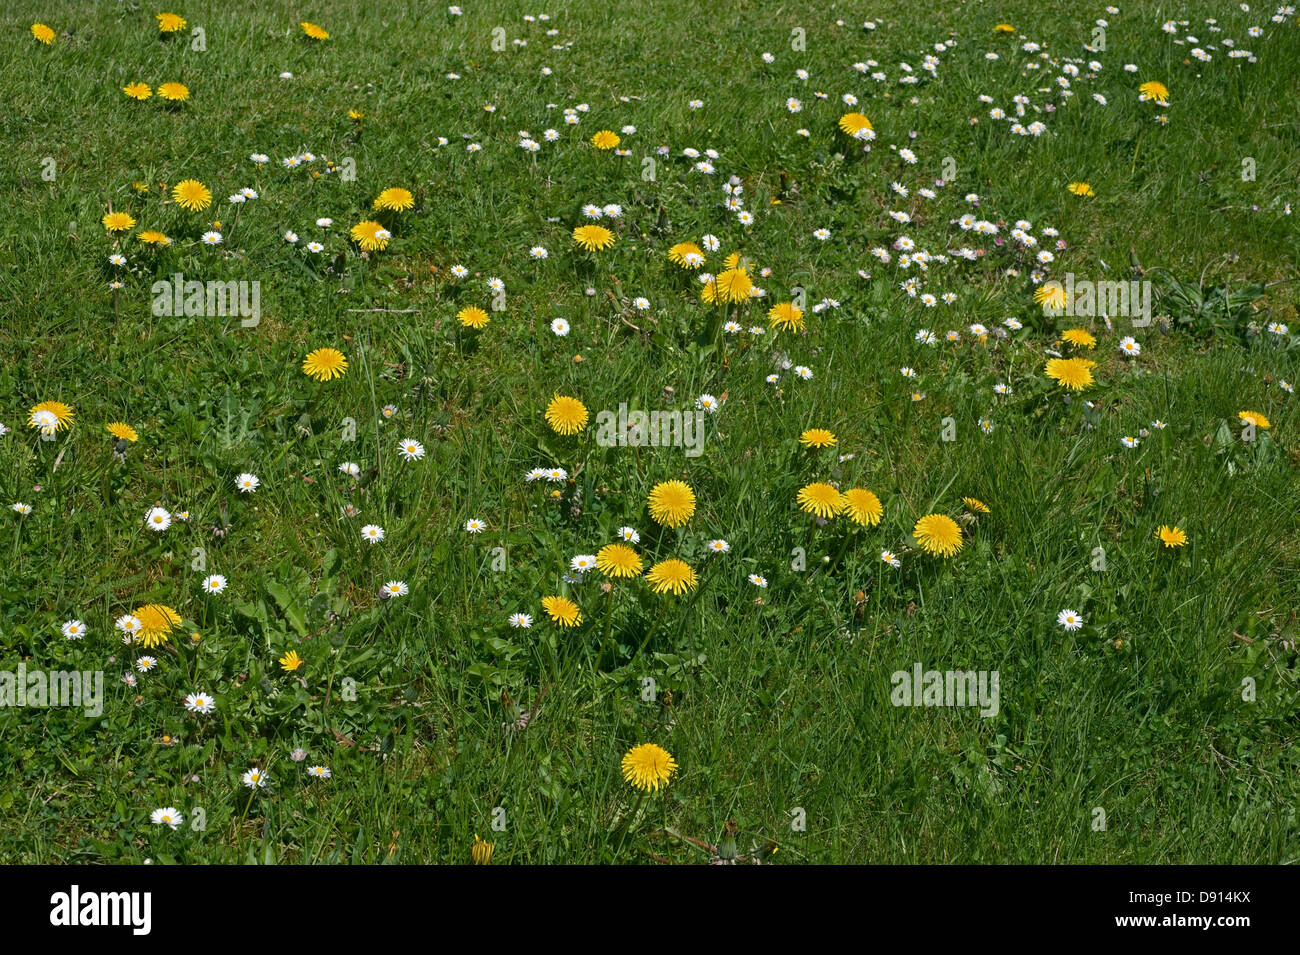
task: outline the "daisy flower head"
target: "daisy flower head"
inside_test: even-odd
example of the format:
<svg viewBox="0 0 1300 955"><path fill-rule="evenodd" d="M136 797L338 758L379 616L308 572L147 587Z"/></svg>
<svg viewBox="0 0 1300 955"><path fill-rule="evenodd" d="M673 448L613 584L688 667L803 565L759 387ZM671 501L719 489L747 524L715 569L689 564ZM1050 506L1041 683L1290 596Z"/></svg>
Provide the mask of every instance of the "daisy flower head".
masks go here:
<svg viewBox="0 0 1300 955"><path fill-rule="evenodd" d="M238 475L235 479L235 486L239 492L247 494L255 492L261 484L260 480L256 475L245 472Z"/></svg>
<svg viewBox="0 0 1300 955"><path fill-rule="evenodd" d="M531 615L526 613L513 613L508 619L508 623L511 628L520 629L530 629L533 623L533 619Z"/></svg>
<svg viewBox="0 0 1300 955"><path fill-rule="evenodd" d="M640 535L635 529L629 526L619 527L617 534L622 541L634 544L640 542Z"/></svg>
<svg viewBox="0 0 1300 955"><path fill-rule="evenodd" d="M425 448L421 443L413 439L402 439L399 445L399 452L404 459L408 461L420 461L425 455Z"/></svg>
<svg viewBox="0 0 1300 955"><path fill-rule="evenodd" d="M1065 631L1069 632L1076 631L1082 628L1084 621L1082 615L1071 609L1062 609L1057 616L1057 622Z"/></svg>
<svg viewBox="0 0 1300 955"><path fill-rule="evenodd" d="M385 582L381 588L381 597L388 599L402 597L409 595L409 586L403 581L395 580Z"/></svg>
<svg viewBox="0 0 1300 955"><path fill-rule="evenodd" d="M184 700L184 705L189 712L204 715L211 713L215 707L215 698L204 690L185 695Z"/></svg>
<svg viewBox="0 0 1300 955"><path fill-rule="evenodd" d="M209 594L216 595L220 594L226 590L228 585L227 579L222 575L218 574L214 574L207 577L203 580L201 585L204 592Z"/></svg>
<svg viewBox="0 0 1300 955"><path fill-rule="evenodd" d="M161 533L167 530L171 525L172 521L172 517L169 511L161 507L153 507L147 513L145 519L146 526L151 530L157 533Z"/></svg>
<svg viewBox="0 0 1300 955"><path fill-rule="evenodd" d="M481 533L485 530L487 525L483 520L476 518L472 518L467 520L464 526L465 531L472 534L477 534Z"/></svg>
<svg viewBox="0 0 1300 955"><path fill-rule="evenodd" d="M372 544L382 542L385 538L385 531L382 526L373 524L367 524L362 527L361 531L361 535L364 540Z"/></svg>
<svg viewBox="0 0 1300 955"><path fill-rule="evenodd" d="M150 817L151 823L155 825L167 825L171 830L176 830L184 819L180 811L174 807L162 807L152 811Z"/></svg>
<svg viewBox="0 0 1300 955"><path fill-rule="evenodd" d="M81 620L75 619L64 622L61 626L61 632L64 637L68 639L82 639L86 635L87 629L84 623Z"/></svg>

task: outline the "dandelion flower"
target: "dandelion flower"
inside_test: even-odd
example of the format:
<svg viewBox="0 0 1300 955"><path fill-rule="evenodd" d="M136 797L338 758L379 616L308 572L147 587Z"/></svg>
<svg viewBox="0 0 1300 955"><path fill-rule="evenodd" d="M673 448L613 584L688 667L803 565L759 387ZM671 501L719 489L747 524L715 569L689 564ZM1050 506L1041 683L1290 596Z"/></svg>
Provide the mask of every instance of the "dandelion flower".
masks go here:
<svg viewBox="0 0 1300 955"><path fill-rule="evenodd" d="M971 513L980 514L987 514L991 512L988 506L978 499L971 497L964 497L961 499Z"/></svg>
<svg viewBox="0 0 1300 955"><path fill-rule="evenodd" d="M278 660L282 669L286 672L293 672L304 665L304 661L295 650L290 650Z"/></svg>
<svg viewBox="0 0 1300 955"><path fill-rule="evenodd" d="M187 179L178 183L172 190L172 197L176 204L189 211L197 211L207 208L211 203L211 191L201 182L194 179Z"/></svg>
<svg viewBox="0 0 1300 955"><path fill-rule="evenodd" d="M679 527L694 515L696 501L694 492L687 484L679 480L671 480L655 485L650 491L648 499L648 508L651 518L661 525L668 527Z"/></svg>
<svg viewBox="0 0 1300 955"><path fill-rule="evenodd" d="M699 246L691 242L682 242L671 247L668 253L669 260L683 268L696 269L704 265L705 257Z"/></svg>
<svg viewBox="0 0 1300 955"><path fill-rule="evenodd" d="M457 318L462 326L474 329L482 329L489 321L489 314L484 310L475 306L469 306L457 313Z"/></svg>
<svg viewBox="0 0 1300 955"><path fill-rule="evenodd" d="M853 138L860 138L865 133L870 133L873 129L871 122L866 116L859 112L851 112L842 116L838 122L839 129Z"/></svg>
<svg viewBox="0 0 1300 955"><path fill-rule="evenodd" d="M567 436L581 431L587 424L589 413L584 404L576 398L556 394L548 405L545 414L546 421L556 433Z"/></svg>
<svg viewBox="0 0 1300 955"><path fill-rule="evenodd" d="M639 575L643 566L642 559L631 546L621 543L614 543L602 547L597 553L595 562L598 570L608 578L629 578Z"/></svg>
<svg viewBox="0 0 1300 955"><path fill-rule="evenodd" d="M1239 419L1252 425L1260 429L1267 429L1271 428L1271 424L1268 418L1259 412L1251 411L1242 411L1238 413Z"/></svg>
<svg viewBox="0 0 1300 955"><path fill-rule="evenodd" d="M187 21L181 16L174 13L165 12L156 14L159 29L161 33L175 33L184 29L187 25Z"/></svg>
<svg viewBox="0 0 1300 955"><path fill-rule="evenodd" d="M152 245L160 247L165 247L171 244L170 238L160 231L152 230L144 230L137 234L138 240L148 245Z"/></svg>
<svg viewBox="0 0 1300 955"><path fill-rule="evenodd" d="M1095 366L1095 362L1081 358L1073 358L1067 359L1055 358L1049 360L1045 367L1045 373L1064 387L1076 391L1081 391L1092 385L1094 380L1090 369Z"/></svg>
<svg viewBox="0 0 1300 955"><path fill-rule="evenodd" d="M803 431L798 442L806 447L821 448L833 446L837 443L836 436L827 429L817 428L813 428Z"/></svg>
<svg viewBox="0 0 1300 955"><path fill-rule="evenodd" d="M106 425L106 431L111 435L117 439L134 443L138 441L139 435L137 431L131 425L120 422L114 422Z"/></svg>
<svg viewBox="0 0 1300 955"><path fill-rule="evenodd" d="M175 626L181 622L181 617L172 607L160 604L149 604L136 608L131 615L140 622L137 638L137 643L148 649L166 642Z"/></svg>
<svg viewBox="0 0 1300 955"><path fill-rule="evenodd" d="M391 237L391 233L379 223L372 220L366 220L351 227L350 232L351 237L363 251L369 252L383 250Z"/></svg>
<svg viewBox="0 0 1300 955"><path fill-rule="evenodd" d="M314 23L303 21L300 25L305 35L314 40L320 41L329 39L330 35L326 30Z"/></svg>
<svg viewBox="0 0 1300 955"><path fill-rule="evenodd" d="M1185 532L1176 526L1161 525L1157 530L1155 535L1162 543L1167 548L1173 548L1185 545L1187 541L1187 536Z"/></svg>
<svg viewBox="0 0 1300 955"><path fill-rule="evenodd" d="M397 187L384 189L373 202L373 208L377 210L400 211L406 211L414 206L414 197L408 189Z"/></svg>
<svg viewBox="0 0 1300 955"><path fill-rule="evenodd" d="M131 229L136 224L136 220L127 213L118 211L108 213L100 220L107 231L111 232L124 231Z"/></svg>
<svg viewBox="0 0 1300 955"><path fill-rule="evenodd" d="M800 489L796 498L801 510L806 513L810 513L820 518L828 519L840 513L845 505L844 498L840 491L832 485L824 482L815 482Z"/></svg>
<svg viewBox="0 0 1300 955"><path fill-rule="evenodd" d="M602 150L609 150L618 146L621 140L619 136L610 130L600 130L591 137L591 144L596 148Z"/></svg>
<svg viewBox="0 0 1300 955"><path fill-rule="evenodd" d="M30 32L34 39L46 45L52 45L55 38L55 31L46 24L37 23L30 26Z"/></svg>
<svg viewBox="0 0 1300 955"><path fill-rule="evenodd" d="M666 785L677 771L677 764L668 751L654 743L644 743L631 748L623 758L621 767L624 780L636 788L646 792L656 791L662 786Z"/></svg>
<svg viewBox="0 0 1300 955"><path fill-rule="evenodd" d="M171 81L159 85L157 92L160 97L170 102L182 102L188 100L190 93L189 89L183 83Z"/></svg>
<svg viewBox="0 0 1300 955"><path fill-rule="evenodd" d="M43 433L52 434L56 431L63 430L71 426L75 413L72 407L64 403L56 401L43 401L32 407L29 412L29 425L35 428L39 428Z"/></svg>
<svg viewBox="0 0 1300 955"><path fill-rule="evenodd" d="M312 351L305 356L302 363L302 371L307 376L321 382L325 382L344 375L348 367L348 360L342 352L332 347L323 347Z"/></svg>
<svg viewBox="0 0 1300 955"><path fill-rule="evenodd" d="M1063 332L1061 337L1065 341L1073 345L1090 349L1095 347L1096 343L1095 337L1085 329L1073 328Z"/></svg>
<svg viewBox="0 0 1300 955"><path fill-rule="evenodd" d="M474 836L474 842L471 848L471 859L474 865L489 865L494 851L494 844L484 841L476 833Z"/></svg>
<svg viewBox="0 0 1300 955"><path fill-rule="evenodd" d="M581 612L576 603L564 596L549 596L542 599L542 607L553 622L562 627L573 627L579 625L582 620Z"/></svg>
<svg viewBox="0 0 1300 955"><path fill-rule="evenodd" d="M578 246L589 252L594 251L600 251L608 248L614 244L614 235L609 229L598 225L583 225L574 229L572 235L575 242Z"/></svg>
<svg viewBox="0 0 1300 955"><path fill-rule="evenodd" d="M1154 100L1160 102L1168 102L1169 96L1169 92L1166 86L1162 83L1158 81L1148 81L1139 86L1140 99L1147 100Z"/></svg>
<svg viewBox="0 0 1300 955"><path fill-rule="evenodd" d="M1068 191L1076 196L1087 197L1091 197L1095 196L1095 192L1090 184L1084 182L1076 181L1070 183L1067 187Z"/></svg>
<svg viewBox="0 0 1300 955"><path fill-rule="evenodd" d="M917 521L913 531L913 537L921 549L932 556L952 557L964 546L961 531L956 522L948 516L940 514L930 514L924 516Z"/></svg>
<svg viewBox="0 0 1300 955"><path fill-rule="evenodd" d="M876 494L865 488L853 488L843 493L843 512L856 523L862 526L874 526L879 523L883 514L883 508Z"/></svg>
<svg viewBox="0 0 1300 955"><path fill-rule="evenodd" d="M698 583L698 574L684 561L677 558L671 558L654 564L646 574L646 578L655 593L660 594L670 592L676 596L693 589Z"/></svg>
<svg viewBox="0 0 1300 955"><path fill-rule="evenodd" d="M796 332L800 331L804 328L803 311L791 302L781 302L769 309L768 315L770 326L777 329L786 329Z"/></svg>

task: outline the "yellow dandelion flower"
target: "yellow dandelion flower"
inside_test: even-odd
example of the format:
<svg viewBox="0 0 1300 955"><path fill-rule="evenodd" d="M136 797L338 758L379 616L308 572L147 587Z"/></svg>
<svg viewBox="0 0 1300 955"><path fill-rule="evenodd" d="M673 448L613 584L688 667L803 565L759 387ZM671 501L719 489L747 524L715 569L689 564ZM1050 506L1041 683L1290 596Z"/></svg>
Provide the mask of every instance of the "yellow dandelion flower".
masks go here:
<svg viewBox="0 0 1300 955"><path fill-rule="evenodd" d="M699 246L692 242L680 242L671 247L668 253L668 259L683 268L694 269L700 268L705 263L705 256Z"/></svg>
<svg viewBox="0 0 1300 955"><path fill-rule="evenodd" d="M330 38L330 34L324 29L318 25L304 20L300 25L306 36L315 40L326 40Z"/></svg>
<svg viewBox="0 0 1300 955"><path fill-rule="evenodd" d="M545 414L546 421L557 434L564 435L573 435L584 429L588 421L589 413L584 404L576 398L555 394L548 405Z"/></svg>
<svg viewBox="0 0 1300 955"><path fill-rule="evenodd" d="M873 131L873 127L869 119L860 112L851 112L842 116L838 123L839 129L851 137L858 138L865 132Z"/></svg>
<svg viewBox="0 0 1300 955"><path fill-rule="evenodd" d="M1035 302L1043 307L1045 312L1050 310L1057 311L1064 309L1068 301L1067 291L1060 283L1053 281L1045 283L1035 290L1033 298Z"/></svg>
<svg viewBox="0 0 1300 955"><path fill-rule="evenodd" d="M1255 426L1260 429L1267 429L1271 428L1271 424L1268 418L1259 412L1251 411L1240 411L1238 414L1239 419Z"/></svg>
<svg viewBox="0 0 1300 955"><path fill-rule="evenodd" d="M1011 33L1015 32L1015 29L1012 25L1003 23L1004 24L999 24L994 27L994 32Z"/></svg>
<svg viewBox="0 0 1300 955"><path fill-rule="evenodd" d="M207 208L211 203L211 191L201 182L194 179L187 179L178 183L172 190L172 197L176 204L189 211L197 211Z"/></svg>
<svg viewBox="0 0 1300 955"><path fill-rule="evenodd" d="M843 493L843 513L860 526L875 526L879 523L883 515L883 508L879 499L875 493L865 488L853 488Z"/></svg>
<svg viewBox="0 0 1300 955"><path fill-rule="evenodd" d="M677 558L671 558L654 564L645 575L654 593L661 594L670 592L675 595L680 595L695 588L698 583L698 574L684 561Z"/></svg>
<svg viewBox="0 0 1300 955"><path fill-rule="evenodd" d="M1095 347L1096 343L1095 337L1090 333L1084 329L1078 328L1072 328L1063 332L1061 337L1065 341L1073 345L1090 349Z"/></svg>
<svg viewBox="0 0 1300 955"><path fill-rule="evenodd" d="M696 500L694 492L685 482L678 480L670 480L656 485L651 489L648 498L648 508L651 518L658 524L668 527L677 527L686 523L695 514Z"/></svg>
<svg viewBox="0 0 1300 955"><path fill-rule="evenodd" d="M473 846L471 848L471 858L474 865L486 865L490 864L494 850L494 844L483 840L475 833Z"/></svg>
<svg viewBox="0 0 1300 955"><path fill-rule="evenodd" d="M948 516L940 514L928 514L917 521L913 531L913 537L921 549L932 556L952 557L963 547L963 538L958 524Z"/></svg>
<svg viewBox="0 0 1300 955"><path fill-rule="evenodd" d="M542 599L542 607L553 622L562 627L574 627L581 623L582 617L580 609L572 600L563 596L549 596Z"/></svg>
<svg viewBox="0 0 1300 955"><path fill-rule="evenodd" d="M988 506L978 499L971 497L962 497L963 502L971 513L980 513L987 514L991 512Z"/></svg>
<svg viewBox="0 0 1300 955"><path fill-rule="evenodd" d="M293 672L303 665L304 661L295 650L290 650L283 656L278 661L282 669L287 672Z"/></svg>
<svg viewBox="0 0 1300 955"><path fill-rule="evenodd" d="M409 190L399 187L392 187L383 190L374 201L373 208L377 210L406 211L414 206L414 197Z"/></svg>
<svg viewBox="0 0 1300 955"><path fill-rule="evenodd" d="M748 300L753 286L749 274L742 268L728 268L717 275L713 281L706 284L703 288L701 298L707 304L715 304L740 303Z"/></svg>
<svg viewBox="0 0 1300 955"><path fill-rule="evenodd" d="M575 242L578 246L589 252L594 251L601 251L608 248L614 244L614 235L610 230L602 226L594 225L583 225L574 229L572 235Z"/></svg>
<svg viewBox="0 0 1300 955"><path fill-rule="evenodd" d="M182 621L179 613L169 606L160 604L148 604L135 609L131 614L142 623L137 635L137 643L147 649L166 642L171 632Z"/></svg>
<svg viewBox="0 0 1300 955"><path fill-rule="evenodd" d="M484 310L475 306L469 306L457 313L457 318L462 326L476 329L480 329L486 325L490 319L488 313Z"/></svg>
<svg viewBox="0 0 1300 955"><path fill-rule="evenodd" d="M184 29L187 25L187 21L182 17L174 13L166 12L155 14L157 19L160 32L169 34L178 32Z"/></svg>
<svg viewBox="0 0 1300 955"><path fill-rule="evenodd" d="M821 448L833 446L838 442L835 435L827 429L813 428L802 432L799 442L806 447Z"/></svg>
<svg viewBox="0 0 1300 955"><path fill-rule="evenodd" d="M629 578L639 575L643 566L642 559L632 547L620 542L603 546L596 554L596 567L601 573L610 578Z"/></svg>
<svg viewBox="0 0 1300 955"><path fill-rule="evenodd" d="M1187 536L1185 532L1176 526L1161 525L1157 530L1155 535L1162 543L1167 548L1173 548L1185 545L1187 541Z"/></svg>
<svg viewBox="0 0 1300 955"><path fill-rule="evenodd" d="M139 435L135 428L126 423L118 422L113 422L106 425L106 431L115 438L133 443L138 441Z"/></svg>
<svg viewBox="0 0 1300 955"><path fill-rule="evenodd" d="M362 120L366 114L362 111L354 108L349 110L347 115L349 119L356 121Z"/></svg>
<svg viewBox="0 0 1300 955"><path fill-rule="evenodd" d="M646 792L655 791L667 784L678 769L676 762L666 749L652 743L644 743L634 747L622 758L621 767L624 780L636 788Z"/></svg>
<svg viewBox="0 0 1300 955"><path fill-rule="evenodd" d="M34 428L38 428L46 433L64 430L72 425L75 414L74 409L65 403L57 401L43 401L33 406L29 411L29 425Z"/></svg>
<svg viewBox="0 0 1300 955"><path fill-rule="evenodd" d="M37 23L30 26L30 31L33 37L38 41L46 45L52 45L55 38L55 31L47 25L41 23Z"/></svg>
<svg viewBox="0 0 1300 955"><path fill-rule="evenodd" d="M1139 86L1140 100L1153 100L1166 103L1169 99L1169 92L1166 86L1162 83L1158 81L1148 81Z"/></svg>
<svg viewBox="0 0 1300 955"><path fill-rule="evenodd" d="M181 102L189 99L190 93L188 87L179 82L171 81L160 84L157 90L158 95L164 99L173 102Z"/></svg>
<svg viewBox="0 0 1300 955"><path fill-rule="evenodd" d="M141 82L134 82L122 87L123 93L131 98L142 101L150 98L153 94L152 88L147 83Z"/></svg>
<svg viewBox="0 0 1300 955"><path fill-rule="evenodd" d="M596 148L602 150L609 150L618 146L621 140L619 136L610 130L600 130L591 137L591 144Z"/></svg>
<svg viewBox="0 0 1300 955"><path fill-rule="evenodd" d="M768 315L770 326L776 329L786 329L796 332L800 331L804 328L803 311L791 302L783 302L775 305L769 310Z"/></svg>
<svg viewBox="0 0 1300 955"><path fill-rule="evenodd" d="M106 214L101 220L104 227L111 232L128 230L136 224L136 220L125 212L118 211Z"/></svg>
<svg viewBox="0 0 1300 955"><path fill-rule="evenodd" d="M1089 359L1077 358L1065 359L1054 358L1049 360L1045 367L1045 373L1063 387L1076 391L1082 391L1094 383L1091 369L1097 364Z"/></svg>
<svg viewBox="0 0 1300 955"><path fill-rule="evenodd" d="M138 240L143 243L161 247L169 246L172 242L164 233L154 230L144 230L137 234Z"/></svg>
<svg viewBox="0 0 1300 955"><path fill-rule="evenodd" d="M348 361L346 357L340 350L330 347L324 347L313 350L304 357L302 364L302 371L307 376L321 382L325 382L344 375L348 367Z"/></svg>
<svg viewBox="0 0 1300 955"><path fill-rule="evenodd" d="M1087 197L1095 196L1095 192L1089 183L1076 181L1070 183L1067 187L1068 191L1076 196Z"/></svg>
<svg viewBox="0 0 1300 955"><path fill-rule="evenodd" d="M350 234L352 238L362 250L368 252L382 250L387 246L391 233L379 223L372 220L366 220L351 227Z"/></svg>
<svg viewBox="0 0 1300 955"><path fill-rule="evenodd" d="M799 490L796 499L802 511L824 519L828 519L840 513L845 505L844 497L839 490L829 483L816 482L807 485Z"/></svg>

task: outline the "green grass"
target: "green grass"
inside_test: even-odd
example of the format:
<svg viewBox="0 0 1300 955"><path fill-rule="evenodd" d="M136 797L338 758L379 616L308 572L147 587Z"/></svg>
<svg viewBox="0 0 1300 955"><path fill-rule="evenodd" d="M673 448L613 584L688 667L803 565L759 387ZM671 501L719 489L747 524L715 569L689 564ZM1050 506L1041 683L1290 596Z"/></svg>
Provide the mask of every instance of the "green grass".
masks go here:
<svg viewBox="0 0 1300 955"><path fill-rule="evenodd" d="M857 14L814 3L631 6L576 0L549 8L470 0L459 18L437 4L319 2L309 10L278 3L185 3L173 9L204 30L205 50L157 39L153 6L20 2L0 19L3 164L0 168L0 423L0 668L104 670L105 711L0 708L0 860L11 862L466 862L475 832L496 844L494 862L702 862L734 818L742 851L777 841L776 862L1291 862L1300 836L1296 616L1300 539L1296 398L1278 385L1300 379L1300 337L1267 333L1270 321L1296 330L1296 222L1282 208L1300 198L1300 29L1230 3L1194 4L1181 14L1214 60L1200 65L1159 28L1167 8L1126 2L1118 16L1066 4L895 4L870 34ZM1007 232L1019 218L1061 231L1052 274L1127 281L1132 262L1205 286L1277 282L1214 337L1168 306L1153 327L1043 317ZM754 262L767 297L736 316L746 328L798 288L841 307L807 315L808 333L705 339L715 315L665 251L707 233ZM686 409L704 392L726 398L697 458L677 448L598 447L594 415L605 408ZM703 578L690 597L658 598L642 583L563 582L570 556L594 552L630 523L646 561L682 556ZM190 279L259 281L262 321L153 315L151 283L180 272ZM923 668L1000 672L1000 711L891 706L891 673ZM874 489L886 511L879 527L815 526L793 503L800 486L819 480ZM133 690L118 681L140 651L122 645L112 621L148 601L173 605L186 620ZM930 310L898 289L907 273L869 254L905 233L935 254L966 245L987 250L979 261L931 265L924 290L959 298ZM1095 333L1096 385L1070 403L1044 375L1045 351L1070 324ZM385 251L363 258L345 236L382 188L401 185L417 194ZM990 505L947 562L909 549L914 520L931 511L961 515L963 495ZM668 748L681 768L667 789L642 799L619 776L623 753L647 740ZM699 508L681 531L659 530L645 512L649 488L676 477L695 488ZM624 206L614 249L587 257L568 238L586 202ZM987 113L1020 92L1055 107L1040 138L1013 136ZM542 415L555 392L580 397L594 418L579 438L553 435ZM850 91L879 134L867 156L834 129ZM43 399L75 406L75 426L44 443L25 421ZM507 305L480 334L456 333L459 308L491 305L488 277L504 279ZM325 345L348 354L348 374L324 386L303 377L302 356ZM182 107L128 100L121 86L183 80L193 95ZM1068 100L1046 92L1068 57L1104 63ZM212 188L209 211L183 213L159 189L190 177ZM562 632L546 621L539 600L559 592L578 600L584 625ZM111 206L137 218L117 270L100 218ZM958 229L971 191L1007 245ZM160 806L204 811L203 830L149 825ZM747 229L719 205L733 173L757 222ZM591 149L590 134L630 124L626 158ZM120 463L102 426L125 420L142 433ZM981 345L965 329L1011 317L1025 328ZM154 504L191 516L156 536L142 522ZM180 698L200 688L217 696L216 714L187 716ZM1153 536L1162 523L1186 529L1188 546L1165 552ZM251 797L239 776L257 760L275 784ZM917 197L951 157L957 175L933 201ZM683 148L719 151L712 177L692 171ZM1263 412L1273 426L1245 443L1236 414ZM1149 78L1169 86L1169 110L1136 99ZM799 448L809 426L835 431L835 450ZM961 344L917 345L920 328L962 331ZM566 484L524 483L536 466L566 467ZM532 156L515 144L552 126L561 136ZM1053 57L1026 76L1022 34ZM161 228L174 244L151 254L131 236ZM1108 18L1105 53L1084 51L1097 16ZM1208 45L1227 36L1258 57L1253 65ZM91 627L85 641L65 641L58 626L77 617ZM319 159L305 169L282 170L278 159L310 149ZM1157 418L1169 423L1130 450L1119 443ZM523 732L504 732L517 704L536 714ZM396 454L406 436L428 448L418 464ZM199 592L208 572L230 579L220 598ZM307 660L298 677L276 665L289 648ZM399 578L411 595L381 602L377 588ZM196 241L218 219L226 242L209 250ZM343 460L362 465L361 490L335 471ZM1055 624L1067 606L1086 617L1078 633ZM225 197L244 186L261 194L235 212ZM39 20L60 34L48 48L27 32ZM261 476L256 495L234 492L240 471ZM1116 343L1132 330L1142 356L1123 360ZM351 159L356 179L310 172ZM778 368L779 356L814 370L810 382ZM331 31L322 44L300 34L301 18ZM951 36L934 79L921 61ZM361 543L363 522L386 528L381 545ZM579 126L564 125L562 109L589 103ZM506 627L516 610L537 618L530 631ZM888 83L852 70L871 57ZM1095 198L1070 196L1070 181L1090 182ZM922 80L899 86L900 59Z"/></svg>

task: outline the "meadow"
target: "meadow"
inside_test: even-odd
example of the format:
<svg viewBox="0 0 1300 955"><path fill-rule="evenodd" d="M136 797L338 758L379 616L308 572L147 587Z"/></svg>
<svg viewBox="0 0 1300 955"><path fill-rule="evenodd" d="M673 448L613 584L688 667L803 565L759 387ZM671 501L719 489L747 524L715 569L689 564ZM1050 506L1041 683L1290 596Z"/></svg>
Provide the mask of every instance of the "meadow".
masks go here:
<svg viewBox="0 0 1300 955"><path fill-rule="evenodd" d="M0 861L8 863L1285 863L1299 861L1300 440L1293 384L1299 378L1300 22L1292 6L1227 3L652 3L200 2L16 2L0 18L0 196ZM102 698L44 705L17 674L102 673ZM929 674L969 673L981 700L925 695Z"/></svg>

